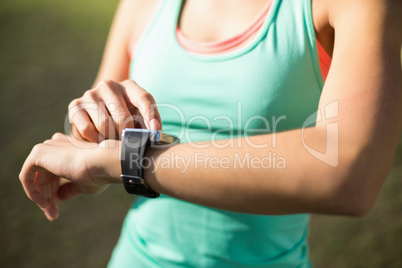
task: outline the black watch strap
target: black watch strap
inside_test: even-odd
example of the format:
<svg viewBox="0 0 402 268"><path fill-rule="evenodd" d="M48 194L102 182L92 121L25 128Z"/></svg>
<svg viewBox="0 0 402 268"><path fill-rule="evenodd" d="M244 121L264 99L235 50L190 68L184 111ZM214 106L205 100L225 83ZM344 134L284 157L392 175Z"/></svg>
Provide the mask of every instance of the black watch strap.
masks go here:
<svg viewBox="0 0 402 268"><path fill-rule="evenodd" d="M140 195L150 198L154 198L159 197L159 193L156 192L147 186L144 180L143 159L146 148L150 144L149 137L149 132L128 132L130 131L124 133L122 138L121 161L122 174L121 177L123 181L126 191L131 194Z"/></svg>

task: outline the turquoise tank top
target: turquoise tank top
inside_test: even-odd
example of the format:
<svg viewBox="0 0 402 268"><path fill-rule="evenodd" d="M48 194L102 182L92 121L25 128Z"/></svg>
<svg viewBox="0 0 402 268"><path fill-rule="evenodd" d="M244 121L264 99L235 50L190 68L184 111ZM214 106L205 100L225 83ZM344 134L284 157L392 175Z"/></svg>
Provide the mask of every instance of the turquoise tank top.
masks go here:
<svg viewBox="0 0 402 268"><path fill-rule="evenodd" d="M162 119L163 130L179 136L183 142L209 141L270 132L274 131L273 122L277 122L275 131L283 131L302 127L304 121L317 110L323 83L320 71L311 12L311 0L274 0L268 15L261 29L249 44L238 50L220 55L197 55L189 53L180 46L175 35L181 0L165 0L144 37L130 68L130 78L152 94L157 102ZM274 216L254 215L230 212L189 203L163 195L156 199L138 198L130 210L124 222L121 235L107 267L220 267L310 267L307 245L309 214Z"/></svg>

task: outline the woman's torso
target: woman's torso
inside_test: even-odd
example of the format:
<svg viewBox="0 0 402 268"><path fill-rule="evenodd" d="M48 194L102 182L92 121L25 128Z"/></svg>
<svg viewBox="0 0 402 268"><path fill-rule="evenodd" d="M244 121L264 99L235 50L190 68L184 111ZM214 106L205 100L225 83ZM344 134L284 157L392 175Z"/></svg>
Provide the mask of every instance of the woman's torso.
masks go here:
<svg viewBox="0 0 402 268"><path fill-rule="evenodd" d="M159 106L164 130L180 136L183 142L220 140L239 136L269 133L302 127L305 119L316 111L323 83L320 73L310 1L274 0L272 8L260 32L255 39L240 50L217 56L193 55L182 49L174 36L180 8L180 0L165 0L143 39L131 64L130 77L154 96ZM304 267L309 267L307 242L308 228L308 215L262 216L228 212L195 205L168 197L164 196L155 200L140 198L129 212L124 224L122 235L109 265L117 267ZM286 168L286 159L266 155L271 168ZM184 19L181 24L187 35L186 24Z"/></svg>

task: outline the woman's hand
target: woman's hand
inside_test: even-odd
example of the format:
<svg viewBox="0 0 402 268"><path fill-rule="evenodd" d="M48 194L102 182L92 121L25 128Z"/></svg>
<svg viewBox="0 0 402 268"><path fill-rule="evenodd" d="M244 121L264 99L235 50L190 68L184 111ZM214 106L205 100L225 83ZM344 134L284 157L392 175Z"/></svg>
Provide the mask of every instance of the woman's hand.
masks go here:
<svg viewBox="0 0 402 268"><path fill-rule="evenodd" d="M124 128L136 128L161 129L161 119L154 99L152 95L137 85L134 81L127 80L120 83L109 81L102 81L94 88L85 92L82 97L72 101L69 106L69 119L72 126L72 134L78 140L86 140L92 142L100 142L106 139L119 139L121 132Z"/></svg>
<svg viewBox="0 0 402 268"><path fill-rule="evenodd" d="M80 142L72 138L60 133L55 133L51 139L35 146L26 160L19 175L22 184L27 196L43 210L47 218L52 221L58 217L58 206L59 200L64 200L72 198L81 194L92 194L100 192L106 189L109 184L122 182L119 177L121 172L119 160L119 146L120 142L112 140L105 141L100 144L87 142Z"/></svg>

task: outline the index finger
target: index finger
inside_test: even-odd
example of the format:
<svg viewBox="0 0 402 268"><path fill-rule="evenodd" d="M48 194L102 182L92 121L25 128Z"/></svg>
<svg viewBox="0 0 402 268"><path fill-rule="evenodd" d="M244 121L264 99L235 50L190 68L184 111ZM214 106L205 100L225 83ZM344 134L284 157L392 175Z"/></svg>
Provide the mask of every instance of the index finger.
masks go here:
<svg viewBox="0 0 402 268"><path fill-rule="evenodd" d="M120 84L124 87L125 96L127 99L128 103L132 103L139 111L144 118L144 120L149 129L162 130L161 119L155 100L151 94L137 85L134 81L130 80L125 81Z"/></svg>
<svg viewBox="0 0 402 268"><path fill-rule="evenodd" d="M115 127L115 132L121 136L121 131L125 128L130 128L134 127L134 124L132 116L128 107L131 104L126 100L124 87L118 83L113 81L103 81L97 86L102 89L99 96L102 100L104 104L104 108L108 116L111 121L112 125L110 127ZM110 138L109 136L105 138ZM108 134L108 132L105 133Z"/></svg>

